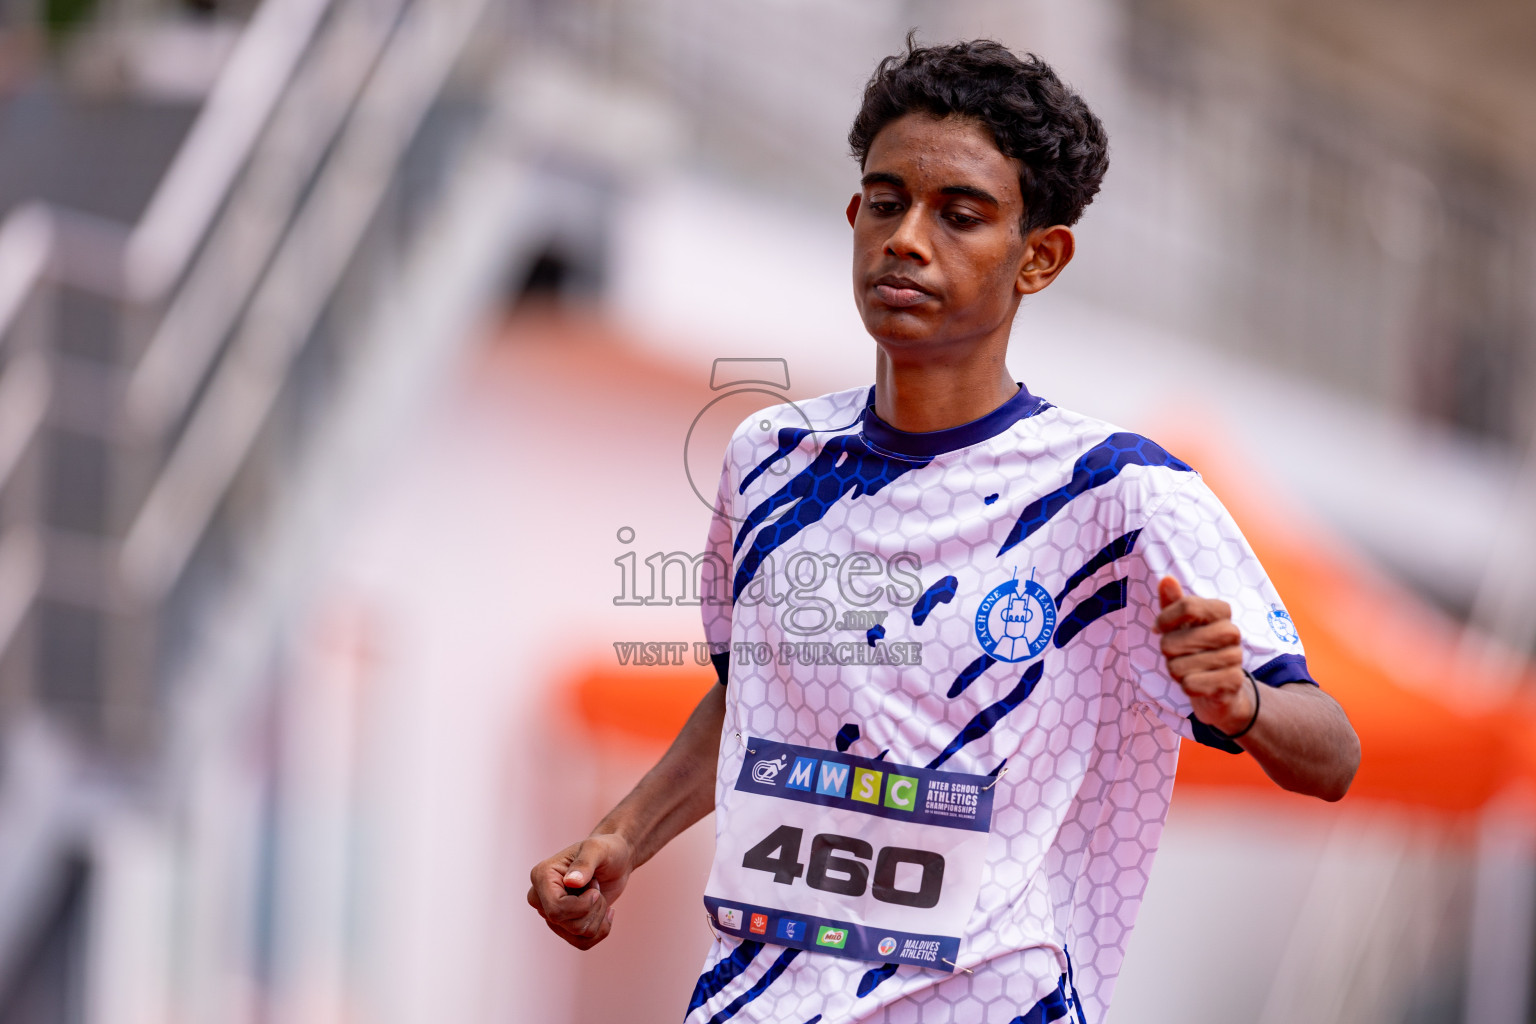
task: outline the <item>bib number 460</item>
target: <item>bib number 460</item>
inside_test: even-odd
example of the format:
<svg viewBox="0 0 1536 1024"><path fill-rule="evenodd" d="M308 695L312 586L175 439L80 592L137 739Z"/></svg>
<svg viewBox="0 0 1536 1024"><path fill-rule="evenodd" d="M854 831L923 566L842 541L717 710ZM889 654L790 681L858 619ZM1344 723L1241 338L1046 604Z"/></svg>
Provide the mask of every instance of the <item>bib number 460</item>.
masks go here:
<svg viewBox="0 0 1536 1024"><path fill-rule="evenodd" d="M944 859L939 853L899 847L884 847L876 858L871 844L861 839L833 834L819 834L813 837L807 864L800 863L803 829L786 825L779 827L745 853L742 863L745 868L769 872L779 884L791 884L804 873L807 885L818 890L855 897L864 895L870 879L869 859L875 858L872 897L883 902L917 908L931 908L939 902L944 872ZM921 868L921 883L916 891L895 888L897 868L901 864L912 864Z"/></svg>

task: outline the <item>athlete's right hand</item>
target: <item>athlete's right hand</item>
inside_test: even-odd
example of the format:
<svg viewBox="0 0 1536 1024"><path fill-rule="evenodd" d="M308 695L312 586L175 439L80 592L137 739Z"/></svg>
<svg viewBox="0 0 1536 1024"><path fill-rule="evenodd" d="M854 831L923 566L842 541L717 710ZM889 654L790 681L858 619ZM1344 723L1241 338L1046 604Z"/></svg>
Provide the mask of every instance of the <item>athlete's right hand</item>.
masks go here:
<svg viewBox="0 0 1536 1024"><path fill-rule="evenodd" d="M596 834L563 850L535 866L530 873L531 886L526 900L544 919L552 931L579 949L589 949L609 934L614 918L613 905L626 886L633 863L633 849L627 840L616 834ZM572 890L582 890L573 896Z"/></svg>

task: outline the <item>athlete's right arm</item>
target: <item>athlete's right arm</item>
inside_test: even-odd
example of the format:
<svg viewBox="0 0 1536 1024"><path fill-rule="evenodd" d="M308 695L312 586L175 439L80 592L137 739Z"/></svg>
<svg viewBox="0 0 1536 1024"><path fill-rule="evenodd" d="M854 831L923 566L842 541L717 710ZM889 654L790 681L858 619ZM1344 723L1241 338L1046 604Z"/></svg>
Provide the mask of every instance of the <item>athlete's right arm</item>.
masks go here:
<svg viewBox="0 0 1536 1024"><path fill-rule="evenodd" d="M724 718L726 686L712 684L663 757L586 838L534 866L527 900L555 933L579 949L588 949L608 935L614 918L613 905L625 888L631 871L652 858L668 841L712 811L719 741Z"/></svg>

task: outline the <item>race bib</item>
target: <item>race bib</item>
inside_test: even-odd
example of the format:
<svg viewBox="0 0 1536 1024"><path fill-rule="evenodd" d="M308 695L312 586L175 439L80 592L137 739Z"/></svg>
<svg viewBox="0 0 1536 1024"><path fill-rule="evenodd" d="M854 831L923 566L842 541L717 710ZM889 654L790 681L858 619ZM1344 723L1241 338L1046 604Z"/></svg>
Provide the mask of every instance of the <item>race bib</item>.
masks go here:
<svg viewBox="0 0 1536 1024"><path fill-rule="evenodd" d="M965 924L976 903L984 870L995 778L898 765L820 749L750 737L747 757L727 798L731 825L719 839L704 902L719 930L739 937L867 961L910 964L953 972Z"/></svg>

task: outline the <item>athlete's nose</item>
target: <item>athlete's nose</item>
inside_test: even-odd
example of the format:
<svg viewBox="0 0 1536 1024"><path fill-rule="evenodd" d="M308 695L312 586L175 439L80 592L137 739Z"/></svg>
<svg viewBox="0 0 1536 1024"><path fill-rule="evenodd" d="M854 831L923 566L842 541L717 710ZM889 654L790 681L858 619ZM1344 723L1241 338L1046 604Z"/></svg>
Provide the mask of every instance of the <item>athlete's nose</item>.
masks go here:
<svg viewBox="0 0 1536 1024"><path fill-rule="evenodd" d="M931 253L922 229L923 221L920 204L913 204L905 213L889 237L885 246L885 254L901 259L911 259L921 264L925 264L931 260Z"/></svg>

